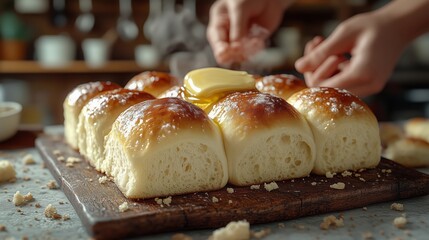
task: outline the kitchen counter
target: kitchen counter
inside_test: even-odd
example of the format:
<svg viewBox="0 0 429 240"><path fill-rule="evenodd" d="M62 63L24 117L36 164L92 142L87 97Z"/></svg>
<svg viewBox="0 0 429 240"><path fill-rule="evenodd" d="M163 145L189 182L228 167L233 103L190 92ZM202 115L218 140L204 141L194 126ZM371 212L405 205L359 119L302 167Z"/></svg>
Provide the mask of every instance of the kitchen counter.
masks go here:
<svg viewBox="0 0 429 240"><path fill-rule="evenodd" d="M18 176L14 183L6 183L0 184L0 224L6 227L5 231L0 231L0 239L22 239L26 237L30 239L89 239L90 237L86 232L79 218L64 193L59 189L51 189L46 185L54 179L48 169L44 167L43 161L30 141L33 135L28 135L22 133L16 137L25 139L11 140L17 143L13 149L10 143L0 143L0 159L7 159L13 163ZM391 210L390 206L394 202L388 202L366 206L362 208L345 211L307 217L291 220L251 226L251 230L256 232L265 229L269 229L270 233L262 239L426 239L429 234L429 195L420 197L395 201L404 204L404 211ZM345 226L322 231L319 227L325 217L332 214L337 217L342 214ZM23 206L15 207L11 201L16 191L20 191L22 195L32 192L34 199ZM48 204L52 204L62 216L67 215L71 218L67 220L60 219L55 220L44 217L44 209ZM214 229L181 232L195 239L206 239L210 236ZM393 226L393 219L405 214L408 222L403 230ZM162 234L142 237L135 239L170 239L175 233ZM35 160L35 164L25 165L22 159L26 154L31 154ZM60 128L50 127L46 129L47 134L57 132ZM419 170L429 174L429 168ZM39 203L41 207L36 207Z"/></svg>

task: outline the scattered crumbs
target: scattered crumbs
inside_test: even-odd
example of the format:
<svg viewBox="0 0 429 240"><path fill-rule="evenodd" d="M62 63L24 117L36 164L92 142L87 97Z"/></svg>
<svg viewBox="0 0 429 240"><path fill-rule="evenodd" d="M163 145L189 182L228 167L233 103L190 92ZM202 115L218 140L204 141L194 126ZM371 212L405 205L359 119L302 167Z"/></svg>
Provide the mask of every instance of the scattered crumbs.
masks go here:
<svg viewBox="0 0 429 240"><path fill-rule="evenodd" d="M65 221L70 220L70 216L68 214L64 214L62 218L64 222Z"/></svg>
<svg viewBox="0 0 429 240"><path fill-rule="evenodd" d="M22 159L23 164L26 165L31 165L36 163L32 154L26 154Z"/></svg>
<svg viewBox="0 0 429 240"><path fill-rule="evenodd" d="M170 205L172 201L172 197L170 196L168 197L163 199L161 198L156 198L154 199L156 203L162 207L164 207L164 204L168 206L170 206Z"/></svg>
<svg viewBox="0 0 429 240"><path fill-rule="evenodd" d="M366 181L364 178L360 177L359 180L363 182L367 182Z"/></svg>
<svg viewBox="0 0 429 240"><path fill-rule="evenodd" d="M57 159L58 161L63 162L65 161L65 157L63 156L58 156Z"/></svg>
<svg viewBox="0 0 429 240"><path fill-rule="evenodd" d="M23 195L18 191L14 194L12 202L16 205L14 206L20 206L24 205L28 202L34 199L31 193L30 192L25 195Z"/></svg>
<svg viewBox="0 0 429 240"><path fill-rule="evenodd" d="M311 182L312 187L313 186L317 185L317 183L315 182Z"/></svg>
<svg viewBox="0 0 429 240"><path fill-rule="evenodd" d="M278 223L278 228L285 228L286 227L284 223Z"/></svg>
<svg viewBox="0 0 429 240"><path fill-rule="evenodd" d="M48 188L49 189L53 190L51 189L57 189L58 188L56 184L55 180L50 180L46 185Z"/></svg>
<svg viewBox="0 0 429 240"><path fill-rule="evenodd" d="M396 217L393 222L393 225L398 228L401 229L405 228L406 224L407 224L407 220L405 216L400 216L402 217Z"/></svg>
<svg viewBox="0 0 429 240"><path fill-rule="evenodd" d="M258 231L251 231L251 235L252 237L257 239L261 239L267 236L271 233L271 229L269 228L265 228Z"/></svg>
<svg viewBox="0 0 429 240"><path fill-rule="evenodd" d="M61 205L63 205L65 203L62 201L57 202Z"/></svg>
<svg viewBox="0 0 429 240"><path fill-rule="evenodd" d="M40 203L35 203L34 207L35 206L37 208L41 208L41 207Z"/></svg>
<svg viewBox="0 0 429 240"><path fill-rule="evenodd" d="M362 209L363 211L367 211L368 210L367 207L363 207Z"/></svg>
<svg viewBox="0 0 429 240"><path fill-rule="evenodd" d="M69 167L74 167L75 162L76 163L80 163L82 160L80 158L74 157L68 157L66 160L66 166Z"/></svg>
<svg viewBox="0 0 429 240"><path fill-rule="evenodd" d="M347 170L346 170L340 174L344 177L351 176L352 174L353 173Z"/></svg>
<svg viewBox="0 0 429 240"><path fill-rule="evenodd" d="M129 210L129 207L127 202L123 202L120 206L119 204L119 211L121 212L125 212Z"/></svg>
<svg viewBox="0 0 429 240"><path fill-rule="evenodd" d="M219 199L217 197L213 196L212 197L212 202L215 203L219 202Z"/></svg>
<svg viewBox="0 0 429 240"><path fill-rule="evenodd" d="M268 183L264 183L264 188L269 192L273 191L274 190L279 188L279 187L275 181L272 182L267 184Z"/></svg>
<svg viewBox="0 0 429 240"><path fill-rule="evenodd" d="M161 206L163 206L162 201L162 199L160 198L156 198L154 199L157 204Z"/></svg>
<svg viewBox="0 0 429 240"><path fill-rule="evenodd" d="M382 173L390 173L393 171L390 169L382 169Z"/></svg>
<svg viewBox="0 0 429 240"><path fill-rule="evenodd" d="M338 218L333 215L328 215L330 216L325 217L320 225L320 229L325 230L327 230L331 227L335 227L333 228L340 227L344 226L344 222L342 217L340 217Z"/></svg>
<svg viewBox="0 0 429 240"><path fill-rule="evenodd" d="M397 211L403 211L404 209L404 205L400 203L392 203L390 207L390 209Z"/></svg>
<svg viewBox="0 0 429 240"><path fill-rule="evenodd" d="M14 179L16 179L16 173L14 168L11 162L7 160L0 160L0 183L3 182L9 181L9 182Z"/></svg>
<svg viewBox="0 0 429 240"><path fill-rule="evenodd" d="M358 173L355 173L354 176L356 177L360 177L362 175Z"/></svg>
<svg viewBox="0 0 429 240"><path fill-rule="evenodd" d="M32 179L30 177L26 176L24 176L23 179L25 181L29 181Z"/></svg>
<svg viewBox="0 0 429 240"><path fill-rule="evenodd" d="M243 220L245 221L233 221L227 224L225 227L215 230L209 239L214 240L225 240L246 239L250 239L250 225L247 221Z"/></svg>
<svg viewBox="0 0 429 240"><path fill-rule="evenodd" d="M98 178L98 182L101 184L104 184L109 181L109 178L107 176L103 176Z"/></svg>
<svg viewBox="0 0 429 240"><path fill-rule="evenodd" d="M171 240L192 240L192 237L188 235L181 233L178 233L174 234L171 238Z"/></svg>
<svg viewBox="0 0 429 240"><path fill-rule="evenodd" d="M74 164L72 163L66 163L66 166L70 168L74 167Z"/></svg>
<svg viewBox="0 0 429 240"><path fill-rule="evenodd" d="M345 184L342 182L337 182L339 183L335 183L329 186L331 187L329 188L341 190L345 189Z"/></svg>
<svg viewBox="0 0 429 240"><path fill-rule="evenodd" d="M365 240L370 240L374 239L373 233L371 232L363 232L362 235L362 239Z"/></svg>
<svg viewBox="0 0 429 240"><path fill-rule="evenodd" d="M231 194L234 193L234 189L232 188L227 188L227 192Z"/></svg>
<svg viewBox="0 0 429 240"><path fill-rule="evenodd" d="M1 224L0 225L0 232L5 231L6 231L6 226Z"/></svg>
<svg viewBox="0 0 429 240"><path fill-rule="evenodd" d="M58 214L56 209L52 204L48 204L44 211L44 213L45 217L53 219L60 219L63 217L59 214Z"/></svg>
<svg viewBox="0 0 429 240"><path fill-rule="evenodd" d="M232 200L228 200L228 204L232 204L234 202Z"/></svg>
<svg viewBox="0 0 429 240"><path fill-rule="evenodd" d="M88 179L89 182L93 182L93 179L91 178Z"/></svg>
<svg viewBox="0 0 429 240"><path fill-rule="evenodd" d="M252 185L251 184L250 189L255 190L256 189L260 189L260 185Z"/></svg>
<svg viewBox="0 0 429 240"><path fill-rule="evenodd" d="M327 171L325 175L326 177L327 178L332 178L337 174L335 173L331 173L329 170L328 173Z"/></svg>

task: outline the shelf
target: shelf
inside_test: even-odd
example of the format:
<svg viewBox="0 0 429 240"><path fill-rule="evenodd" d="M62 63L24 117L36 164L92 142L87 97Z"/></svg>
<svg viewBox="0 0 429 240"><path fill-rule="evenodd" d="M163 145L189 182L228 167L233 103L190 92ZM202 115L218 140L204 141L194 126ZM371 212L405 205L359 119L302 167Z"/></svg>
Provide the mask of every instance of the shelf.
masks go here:
<svg viewBox="0 0 429 240"><path fill-rule="evenodd" d="M137 65L135 61L131 60L114 60L110 61L103 66L98 68L89 67L84 61L74 61L64 66L58 67L47 67L42 65L36 61L0 61L0 74L39 74L62 73L74 73L78 74L85 73L122 73L141 72L147 70ZM154 69L152 70L162 70L161 66L160 68Z"/></svg>

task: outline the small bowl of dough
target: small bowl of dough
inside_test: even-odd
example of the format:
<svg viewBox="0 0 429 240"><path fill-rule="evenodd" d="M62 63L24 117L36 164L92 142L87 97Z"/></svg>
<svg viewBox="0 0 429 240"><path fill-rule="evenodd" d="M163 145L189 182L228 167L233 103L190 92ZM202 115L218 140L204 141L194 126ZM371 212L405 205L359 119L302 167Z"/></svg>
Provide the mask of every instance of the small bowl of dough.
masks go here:
<svg viewBox="0 0 429 240"><path fill-rule="evenodd" d="M3 141L10 138L16 134L20 122L20 118L22 109L22 105L18 103L14 102L0 102L0 141Z"/></svg>

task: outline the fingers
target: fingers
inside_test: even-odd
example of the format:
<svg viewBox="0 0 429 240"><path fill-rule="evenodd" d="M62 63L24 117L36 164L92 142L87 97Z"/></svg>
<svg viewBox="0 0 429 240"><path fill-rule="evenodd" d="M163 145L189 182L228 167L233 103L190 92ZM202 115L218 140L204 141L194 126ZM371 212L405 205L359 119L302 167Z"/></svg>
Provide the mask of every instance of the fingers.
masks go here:
<svg viewBox="0 0 429 240"><path fill-rule="evenodd" d="M345 60L346 62L346 58L339 56L329 56L312 74L311 80L313 85L317 85L319 84L326 79L329 78L334 75L340 71L340 64L342 64Z"/></svg>
<svg viewBox="0 0 429 240"><path fill-rule="evenodd" d="M243 11L243 7L239 5L237 5L237 3L233 1L228 1L228 4L232 5L227 9L229 9L230 27L229 31L230 41L237 41L246 35L248 27L247 25L249 21L249 16L247 12Z"/></svg>

